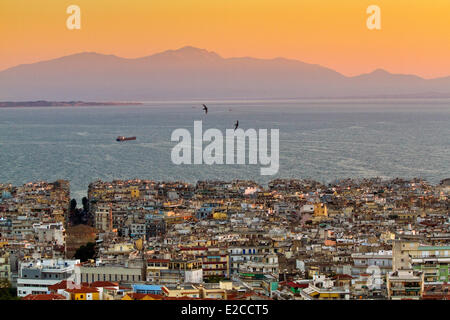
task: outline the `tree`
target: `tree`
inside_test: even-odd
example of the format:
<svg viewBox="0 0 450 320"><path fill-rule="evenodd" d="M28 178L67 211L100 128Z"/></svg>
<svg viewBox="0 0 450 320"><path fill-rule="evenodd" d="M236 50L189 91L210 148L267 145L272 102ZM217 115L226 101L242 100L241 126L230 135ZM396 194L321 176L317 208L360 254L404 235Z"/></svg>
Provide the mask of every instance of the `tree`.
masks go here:
<svg viewBox="0 0 450 320"><path fill-rule="evenodd" d="M76 259L80 259L81 262L84 262L90 259L94 259L96 255L96 247L95 243L90 242L85 245L82 245L80 248L79 247L75 253L74 258Z"/></svg>
<svg viewBox="0 0 450 320"><path fill-rule="evenodd" d="M89 211L89 203L87 198L85 197L82 198L83 211L86 213Z"/></svg>
<svg viewBox="0 0 450 320"><path fill-rule="evenodd" d="M0 300L17 300L21 299L17 297L17 290L12 288L10 282L6 279L0 279Z"/></svg>
<svg viewBox="0 0 450 320"><path fill-rule="evenodd" d="M77 204L77 203L76 199L72 199L70 202L70 212L72 213L76 210Z"/></svg>

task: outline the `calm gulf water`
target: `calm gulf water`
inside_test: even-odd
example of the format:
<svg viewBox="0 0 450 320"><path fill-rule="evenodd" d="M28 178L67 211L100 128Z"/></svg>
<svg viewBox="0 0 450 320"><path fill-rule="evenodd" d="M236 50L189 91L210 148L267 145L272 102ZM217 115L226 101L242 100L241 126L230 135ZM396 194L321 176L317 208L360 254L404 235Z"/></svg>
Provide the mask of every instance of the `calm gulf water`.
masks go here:
<svg viewBox="0 0 450 320"><path fill-rule="evenodd" d="M208 116L204 116L199 104L194 102L174 103L151 103L141 106L6 108L0 110L0 182L21 184L29 181L67 179L71 181L72 195L78 199L85 195L89 182L98 179L108 180L130 178L145 178L159 180L183 180L191 182L202 179L254 179L264 184L275 177L292 178L310 178L325 182L344 177L422 177L433 183L438 183L441 179L450 177L450 101L425 101L409 100L379 102L347 101L311 101L253 102L210 102ZM176 143L170 141L172 131L177 128L188 128L192 133L194 120L203 120L203 128L217 128L225 132L238 119L242 128L278 128L280 132L280 168L277 176L260 176L260 165L188 165L176 166L171 163L171 149ZM137 136L137 141L119 143L114 140L118 135Z"/></svg>

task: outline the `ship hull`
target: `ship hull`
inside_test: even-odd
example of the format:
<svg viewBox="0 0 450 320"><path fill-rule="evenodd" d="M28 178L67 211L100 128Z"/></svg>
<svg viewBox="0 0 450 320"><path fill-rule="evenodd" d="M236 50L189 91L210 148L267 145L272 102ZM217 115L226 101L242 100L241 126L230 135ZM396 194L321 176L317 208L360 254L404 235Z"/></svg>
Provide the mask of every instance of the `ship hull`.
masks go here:
<svg viewBox="0 0 450 320"><path fill-rule="evenodd" d="M136 137L126 137L120 136L116 138L117 143L118 142L129 141L136 140Z"/></svg>

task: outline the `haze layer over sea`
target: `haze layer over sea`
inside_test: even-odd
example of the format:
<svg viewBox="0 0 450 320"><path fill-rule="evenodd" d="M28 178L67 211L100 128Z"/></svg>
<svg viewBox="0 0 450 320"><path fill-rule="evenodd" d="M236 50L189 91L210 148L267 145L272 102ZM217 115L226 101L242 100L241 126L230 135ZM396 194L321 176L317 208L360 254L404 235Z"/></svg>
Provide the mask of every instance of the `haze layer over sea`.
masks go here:
<svg viewBox="0 0 450 320"><path fill-rule="evenodd" d="M138 106L62 107L0 108L0 182L18 184L39 180L69 179L71 183L72 196L79 200L86 195L88 184L97 179L107 180L136 178L160 180L182 180L194 183L198 180L211 179L253 179L263 184L274 178L311 178L325 183L340 178L376 177L389 178L401 177L405 178L420 177L434 183L450 176L450 100L412 100L391 100L311 100L289 101L215 101L153 102ZM225 134L225 129L231 129L237 119L242 129L280 129L280 167L276 176L260 176L260 165L174 165L171 161L171 151L176 142L171 142L171 132L178 128L186 128L193 134L194 120L203 120L203 131L209 128L217 128ZM115 142L118 135L138 137L136 141ZM206 103L210 109L206 116L202 110L201 103Z"/></svg>

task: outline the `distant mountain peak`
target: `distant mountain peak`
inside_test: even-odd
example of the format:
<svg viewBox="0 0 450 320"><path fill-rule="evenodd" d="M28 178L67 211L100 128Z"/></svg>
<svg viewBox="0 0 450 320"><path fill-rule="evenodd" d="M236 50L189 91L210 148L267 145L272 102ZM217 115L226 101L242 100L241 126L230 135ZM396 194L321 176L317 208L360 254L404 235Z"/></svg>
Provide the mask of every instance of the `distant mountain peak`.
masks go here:
<svg viewBox="0 0 450 320"><path fill-rule="evenodd" d="M170 51L187 52L191 52L204 53L208 53L209 51L205 49L199 48L192 46L186 45L188 46L184 46L178 49L172 50Z"/></svg>
<svg viewBox="0 0 450 320"><path fill-rule="evenodd" d="M378 68L376 69L369 74L371 74L376 75L374 74L383 75L387 75L391 74L391 73L381 68Z"/></svg>
<svg viewBox="0 0 450 320"><path fill-rule="evenodd" d="M83 51L81 52L80 52L64 56L57 58L58 59L70 57L110 57L121 58L117 56L112 54L105 54L92 51Z"/></svg>
<svg viewBox="0 0 450 320"><path fill-rule="evenodd" d="M152 56L154 56L165 57L163 56L169 57L173 57L189 59L195 58L212 59L222 59L222 57L216 53L212 51L191 46L185 46L178 49L172 50L167 50L156 54Z"/></svg>
<svg viewBox="0 0 450 320"><path fill-rule="evenodd" d="M402 74L392 73L381 68L378 68L373 71L369 73L362 74L354 77L355 78L369 78L373 80L378 79L395 79L402 78L407 79L405 78L420 80L424 80L424 79L416 75L408 74Z"/></svg>

